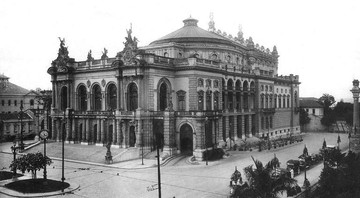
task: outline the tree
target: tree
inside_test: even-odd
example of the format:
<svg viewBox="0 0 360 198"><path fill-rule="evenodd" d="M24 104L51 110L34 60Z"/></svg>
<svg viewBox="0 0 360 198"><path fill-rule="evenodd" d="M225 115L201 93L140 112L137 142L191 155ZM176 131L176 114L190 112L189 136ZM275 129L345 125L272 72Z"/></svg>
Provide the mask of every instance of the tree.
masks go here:
<svg viewBox="0 0 360 198"><path fill-rule="evenodd" d="M245 175L248 181L242 186L240 186L236 189L234 191L231 197L239 197L262 198L274 198L278 197L279 193L283 192L296 185L296 180L292 179L289 175L282 171L279 167L280 164L278 159L274 156L275 157L264 166L261 161L256 160L252 157L255 165L255 169L252 164L244 169Z"/></svg>
<svg viewBox="0 0 360 198"><path fill-rule="evenodd" d="M46 166L51 164L52 162L52 160L48 157L39 152L36 153L29 153L18 158L13 161L12 162L10 165L11 170L17 169L23 172L22 173L26 172L25 171L29 172L31 171L33 178L36 178L36 171L43 169Z"/></svg>
<svg viewBox="0 0 360 198"><path fill-rule="evenodd" d="M300 124L303 128L304 126L304 125L308 124L311 120L311 118L309 118L308 112L306 112L302 107L300 110Z"/></svg>
<svg viewBox="0 0 360 198"><path fill-rule="evenodd" d="M324 107L324 114L329 113L326 111L329 111L331 106L336 102L333 96L329 94L326 93L318 99L318 102L322 104Z"/></svg>
<svg viewBox="0 0 360 198"><path fill-rule="evenodd" d="M326 166L325 165L321 173L320 178L318 183L319 187L316 189L314 197L323 198L333 198L354 197L358 197L360 193L360 158L350 151L347 155L342 157L342 163L336 167Z"/></svg>

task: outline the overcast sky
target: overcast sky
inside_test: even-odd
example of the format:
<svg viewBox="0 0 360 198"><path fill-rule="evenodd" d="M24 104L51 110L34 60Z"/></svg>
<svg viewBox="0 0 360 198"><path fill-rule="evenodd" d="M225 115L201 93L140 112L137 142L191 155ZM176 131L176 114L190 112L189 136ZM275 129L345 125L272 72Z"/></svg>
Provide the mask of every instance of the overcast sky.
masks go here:
<svg viewBox="0 0 360 198"><path fill-rule="evenodd" d="M352 97L350 91L353 79L360 79L360 0L325 1L304 0L298 1L283 0L273 1L268 0L202 1L186 0L174 1L148 0L110 1L106 0L96 1L65 0L59 1L46 0L42 1L24 0L0 0L0 72L9 77L11 82L28 89L40 88L45 89L51 89L50 76L47 72L52 60L56 59L59 46L59 37L65 38L69 53L78 62L86 59L88 51L92 50L94 58L99 59L105 46L108 50L109 57L114 57L116 53L122 50L126 35L126 31L132 22L133 35L139 39L139 46L145 46L157 39L182 27L182 21L190 16L199 20L198 26L207 30L210 12L214 13L215 28L236 36L241 23L245 38L252 37L255 43L271 49L276 44L280 56L279 61L279 75L295 74L301 76L300 97L319 97L324 93L330 93L338 102L342 98L347 99Z"/></svg>

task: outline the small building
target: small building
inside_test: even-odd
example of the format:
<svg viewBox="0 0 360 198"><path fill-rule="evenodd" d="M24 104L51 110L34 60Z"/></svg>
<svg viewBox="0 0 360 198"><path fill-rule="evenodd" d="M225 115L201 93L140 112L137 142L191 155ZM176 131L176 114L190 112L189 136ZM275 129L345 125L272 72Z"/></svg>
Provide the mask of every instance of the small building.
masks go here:
<svg viewBox="0 0 360 198"><path fill-rule="evenodd" d="M324 108L317 100L317 98L300 98L300 108L304 109L308 114L308 117L311 119L309 123L303 126L302 127L302 131L305 132L323 131L327 128L325 126L321 124L321 119L323 118L324 114Z"/></svg>
<svg viewBox="0 0 360 198"><path fill-rule="evenodd" d="M8 77L3 74L0 74L0 137L0 141L13 140L16 138L19 140L20 138L21 122L22 124L23 138L35 136L40 128L44 128L44 123L43 108L42 101L37 99L40 94L39 92L32 90L28 90L10 82Z"/></svg>

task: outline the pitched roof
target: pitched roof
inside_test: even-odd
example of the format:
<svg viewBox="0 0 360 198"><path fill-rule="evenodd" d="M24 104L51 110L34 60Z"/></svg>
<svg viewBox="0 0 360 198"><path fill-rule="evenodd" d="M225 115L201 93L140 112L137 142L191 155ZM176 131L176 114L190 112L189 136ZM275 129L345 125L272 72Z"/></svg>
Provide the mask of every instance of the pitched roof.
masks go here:
<svg viewBox="0 0 360 198"><path fill-rule="evenodd" d="M315 100L307 99L303 100L300 100L300 107L303 108L323 108L322 104L321 104Z"/></svg>
<svg viewBox="0 0 360 198"><path fill-rule="evenodd" d="M8 79L10 78L4 75L5 74L0 74L0 79Z"/></svg>
<svg viewBox="0 0 360 198"><path fill-rule="evenodd" d="M23 95L28 93L30 91L26 89L10 82L3 82L1 83L0 84L0 95Z"/></svg>
<svg viewBox="0 0 360 198"><path fill-rule="evenodd" d="M0 121L5 120L20 120L20 113L18 112L13 112L11 113L0 113ZM23 121L24 120L28 119L32 119L25 111L22 116Z"/></svg>

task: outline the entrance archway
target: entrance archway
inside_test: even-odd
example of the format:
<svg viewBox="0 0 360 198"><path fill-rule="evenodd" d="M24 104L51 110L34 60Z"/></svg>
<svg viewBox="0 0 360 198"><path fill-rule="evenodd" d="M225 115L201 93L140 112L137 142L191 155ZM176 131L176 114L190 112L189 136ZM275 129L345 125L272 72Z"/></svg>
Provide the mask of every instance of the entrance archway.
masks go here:
<svg viewBox="0 0 360 198"><path fill-rule="evenodd" d="M181 126L180 131L180 143L181 153L191 155L193 154L193 131L192 127L188 124L185 124Z"/></svg>

